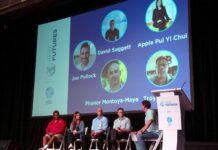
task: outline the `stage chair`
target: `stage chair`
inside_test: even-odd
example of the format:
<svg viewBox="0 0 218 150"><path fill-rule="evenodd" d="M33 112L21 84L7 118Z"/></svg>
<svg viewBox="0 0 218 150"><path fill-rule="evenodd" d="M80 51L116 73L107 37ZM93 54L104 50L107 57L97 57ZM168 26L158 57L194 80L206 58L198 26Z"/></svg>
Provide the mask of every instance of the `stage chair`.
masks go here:
<svg viewBox="0 0 218 150"><path fill-rule="evenodd" d="M109 126L106 130L106 139L104 140L103 149L104 150L106 149L107 150L109 149L108 146L109 141L108 140L110 131L110 127ZM90 145L89 150L99 150L98 148L98 144L96 143L98 143L98 139L91 139L91 141ZM93 145L94 144L95 144L95 147L96 148L92 149Z"/></svg>
<svg viewBox="0 0 218 150"><path fill-rule="evenodd" d="M50 150L60 150L65 149L65 138L67 129L66 127L63 135L63 136L52 143L52 149ZM56 148L55 147L55 143L58 143L59 141L60 145L58 149ZM48 150L49 150L49 149L48 148Z"/></svg>
<svg viewBox="0 0 218 150"><path fill-rule="evenodd" d="M79 138L75 140L73 144L74 144L74 149L71 150L77 150L76 146L76 143L80 142L81 143L82 142L81 138ZM85 128L85 133L83 134L87 135L88 131L88 127ZM79 149L78 150L80 150L82 149L82 147Z"/></svg>
<svg viewBox="0 0 218 150"><path fill-rule="evenodd" d="M152 142L149 148L149 150L156 150L160 143L162 143L163 133L163 131L160 131L160 134L158 138L156 139L146 139L145 142ZM161 149L162 149L162 148L161 147Z"/></svg>
<svg viewBox="0 0 218 150"><path fill-rule="evenodd" d="M127 139L123 139L117 140L118 146L118 150L120 150L120 143L126 143L125 150L129 150L127 149L131 150L131 134L133 127L132 128L131 126L130 131L128 135L128 138Z"/></svg>

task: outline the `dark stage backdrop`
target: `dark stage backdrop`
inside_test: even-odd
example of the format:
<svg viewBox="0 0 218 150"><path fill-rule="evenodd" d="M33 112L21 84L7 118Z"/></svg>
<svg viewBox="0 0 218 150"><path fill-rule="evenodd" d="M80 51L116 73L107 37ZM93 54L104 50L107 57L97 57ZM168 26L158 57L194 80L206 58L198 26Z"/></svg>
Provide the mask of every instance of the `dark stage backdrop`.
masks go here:
<svg viewBox="0 0 218 150"><path fill-rule="evenodd" d="M37 147L41 147L41 138L44 134L45 128L50 118L31 118L31 112L33 91L36 45L36 36L37 24L58 17L64 17L78 13L82 10L87 11L90 7L81 6L81 10L78 7L61 5L60 7L56 6L52 9L36 10L17 17L13 17L13 13L7 16L0 16L0 37L1 69L1 87L3 87L1 91L0 118L0 140L10 140L17 144L22 149L37 149ZM217 55L218 47L218 34L217 36L218 16L213 11L214 6L213 2L198 0L191 0L191 27L192 31L193 69L195 99L195 111L187 112L185 117L186 135L187 141L203 141L214 142L218 141L218 127L217 90L217 79L218 75L216 71L218 63ZM144 122L142 113L127 115L132 119L134 129L138 129ZM94 115L84 116L83 117L87 126L90 126L91 119L94 118ZM112 127L112 122L116 116L115 114L108 114L110 125ZM68 126L71 120L71 116L62 116L66 119ZM97 6L93 6L92 9L97 8Z"/></svg>

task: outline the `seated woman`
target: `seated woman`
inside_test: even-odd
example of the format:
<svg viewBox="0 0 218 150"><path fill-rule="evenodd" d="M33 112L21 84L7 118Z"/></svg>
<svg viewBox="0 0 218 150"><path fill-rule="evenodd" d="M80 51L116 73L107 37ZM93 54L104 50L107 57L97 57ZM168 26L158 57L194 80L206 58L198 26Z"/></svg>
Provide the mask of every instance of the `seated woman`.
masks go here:
<svg viewBox="0 0 218 150"><path fill-rule="evenodd" d="M162 0L156 0L156 6L154 10L153 11L153 17L152 15L153 25L154 27L159 29L159 31L161 31L165 29L166 27L166 25L169 20L171 20L171 17L170 19L167 13L165 5L164 7L163 4Z"/></svg>
<svg viewBox="0 0 218 150"><path fill-rule="evenodd" d="M72 143L77 139L82 137L82 134L83 136L85 131L84 127L84 123L81 119L80 113L79 112L75 112L73 116L73 119L70 125L70 129L68 130L67 135L66 143L68 147L68 149L73 149L73 145Z"/></svg>

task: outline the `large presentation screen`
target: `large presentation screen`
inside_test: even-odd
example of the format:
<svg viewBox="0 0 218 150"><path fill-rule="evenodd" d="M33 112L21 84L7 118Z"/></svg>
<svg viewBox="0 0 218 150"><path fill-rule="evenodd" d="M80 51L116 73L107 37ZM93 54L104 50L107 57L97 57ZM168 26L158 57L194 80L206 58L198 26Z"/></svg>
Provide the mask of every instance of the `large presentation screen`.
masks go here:
<svg viewBox="0 0 218 150"><path fill-rule="evenodd" d="M128 0L117 4L75 16L70 17L39 25L38 30L34 91L32 116L44 116L51 115L54 110L59 110L61 114L71 114L77 111L85 114L90 113L94 113L96 108L100 106L106 112L114 112L118 107L122 107L127 111L136 111L140 110L140 104L142 100L149 100L152 104L152 108L156 108L156 100L150 91L154 90L178 88L182 87L191 102L191 85L190 52L189 13L188 0Z"/></svg>

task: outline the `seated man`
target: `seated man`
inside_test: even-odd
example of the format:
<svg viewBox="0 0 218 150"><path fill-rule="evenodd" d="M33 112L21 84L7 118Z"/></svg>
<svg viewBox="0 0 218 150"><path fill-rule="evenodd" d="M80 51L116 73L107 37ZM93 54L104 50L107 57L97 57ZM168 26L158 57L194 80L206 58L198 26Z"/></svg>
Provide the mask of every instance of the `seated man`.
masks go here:
<svg viewBox="0 0 218 150"><path fill-rule="evenodd" d="M94 120L93 118L91 129L91 135L84 135L82 138L82 150L87 150L89 149L89 145L88 144L91 138L96 139L98 139L98 148L101 150L103 149L103 141L105 138L106 137L105 132L108 126L108 120L107 118L103 116L103 112L102 107L101 109L100 107L96 109L96 112L97 116Z"/></svg>
<svg viewBox="0 0 218 150"><path fill-rule="evenodd" d="M133 132L133 134L135 134L137 138L137 141L135 141L136 149L139 150L146 150L145 144L144 140L147 139L154 139L158 138L159 134L158 125L157 115L156 112L150 109L151 105L151 103L149 101L145 100L141 102L142 111L145 112L145 125L138 131L137 132Z"/></svg>
<svg viewBox="0 0 218 150"><path fill-rule="evenodd" d="M117 144L116 140L124 139L128 138L128 136L130 129L131 126L130 119L124 116L124 109L122 108L118 108L117 111L118 118L114 121L113 129L111 131L111 140L112 150L117 150Z"/></svg>
<svg viewBox="0 0 218 150"><path fill-rule="evenodd" d="M53 113L53 118L49 123L46 129L46 133L43 138L43 148L40 149L42 150L46 150L54 141L63 137L63 135L65 128L65 121L59 117L59 111L55 110Z"/></svg>

